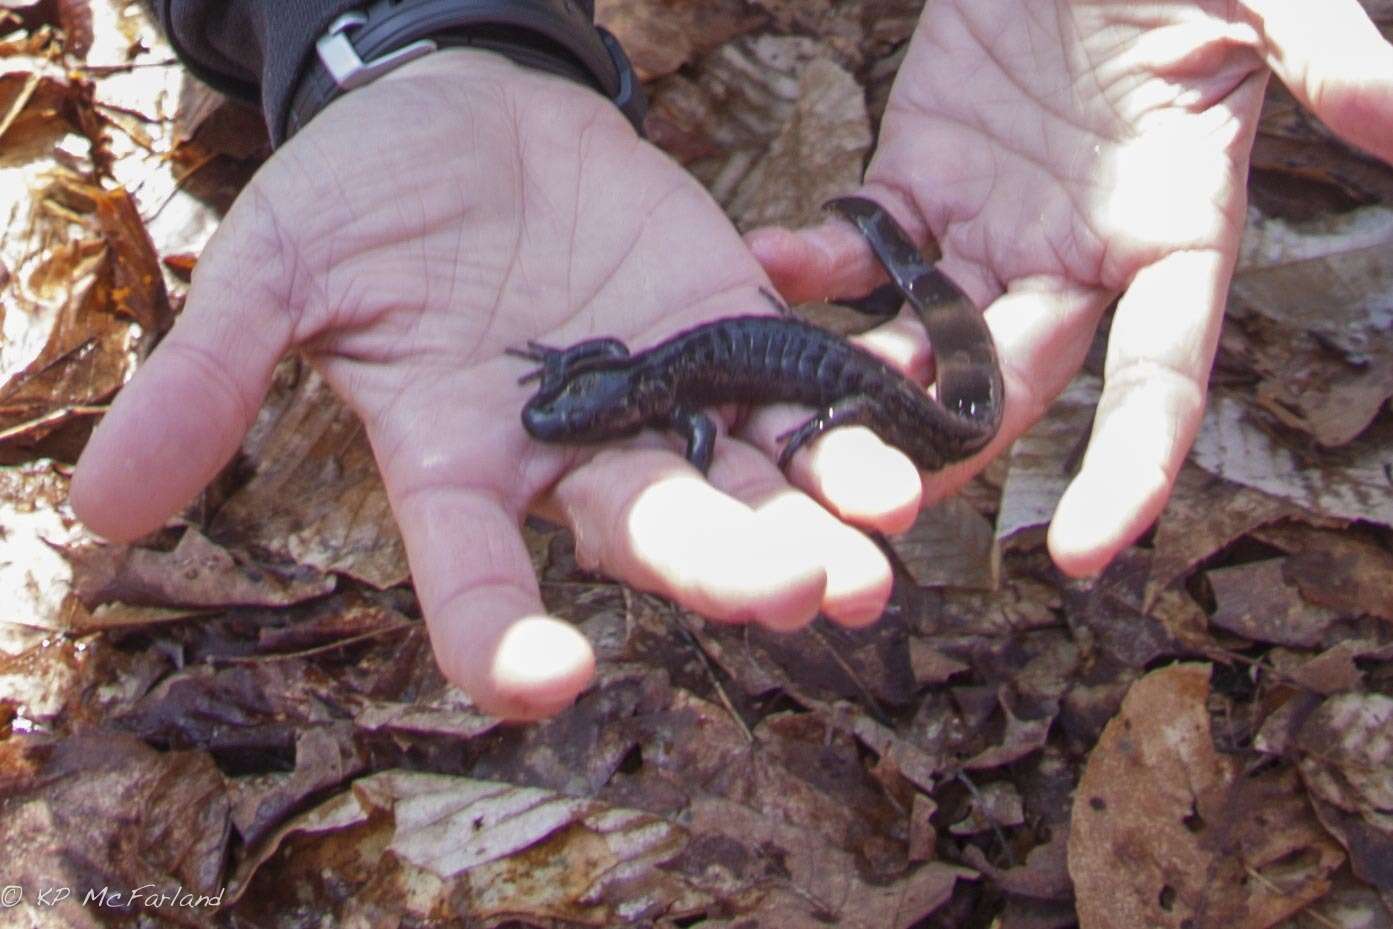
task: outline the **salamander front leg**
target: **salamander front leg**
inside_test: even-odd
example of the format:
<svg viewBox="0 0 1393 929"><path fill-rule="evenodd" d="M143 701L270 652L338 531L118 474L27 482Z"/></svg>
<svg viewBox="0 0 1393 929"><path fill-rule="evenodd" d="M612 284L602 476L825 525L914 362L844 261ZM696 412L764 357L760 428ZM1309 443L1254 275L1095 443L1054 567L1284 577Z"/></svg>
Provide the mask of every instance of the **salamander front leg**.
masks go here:
<svg viewBox="0 0 1393 929"><path fill-rule="evenodd" d="M716 427L710 417L698 409L680 407L673 410L669 415L669 426L687 440L685 458L704 475L709 470L714 450L714 443L717 432Z"/></svg>
<svg viewBox="0 0 1393 929"><path fill-rule="evenodd" d="M625 358L630 356L629 348L618 339L609 336L581 341L565 349L550 347L534 341L528 341L526 349L505 348L505 354L542 363L540 367L520 377L517 383L522 384L540 379L542 391L564 382L577 367L594 360Z"/></svg>
<svg viewBox="0 0 1393 929"><path fill-rule="evenodd" d="M799 449L818 436L831 429L846 425L866 424L872 421L875 411L875 400L863 394L854 394L837 401L796 428L779 436L777 440L786 442L779 455L778 465L781 470L786 469L793 456Z"/></svg>
<svg viewBox="0 0 1393 929"><path fill-rule="evenodd" d="M834 304L845 307L875 320L877 325L896 317L905 301L904 296L897 285L892 282L880 285L862 297L833 300Z"/></svg>

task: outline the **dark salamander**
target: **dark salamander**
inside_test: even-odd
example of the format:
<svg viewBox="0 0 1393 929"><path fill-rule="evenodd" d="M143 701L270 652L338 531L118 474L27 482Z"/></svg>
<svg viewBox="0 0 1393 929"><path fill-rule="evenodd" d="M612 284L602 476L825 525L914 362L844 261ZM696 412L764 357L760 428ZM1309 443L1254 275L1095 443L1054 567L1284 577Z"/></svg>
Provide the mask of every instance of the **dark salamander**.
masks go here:
<svg viewBox="0 0 1393 929"><path fill-rule="evenodd" d="M788 316L744 316L715 320L680 333L653 348L634 354L618 339L598 337L560 350L533 343L509 353L539 362L541 367L520 380L540 379L539 391L524 404L522 422L529 435L544 442L595 443L633 434L646 427L669 427L686 438L686 458L704 473L711 462L716 427L702 409L728 403L793 403L817 407L818 413L788 434L778 462L784 468L797 450L828 429L853 424L865 425L928 471L978 452L996 433L1002 416L1002 381L995 349L982 316L957 287L928 263L894 220L871 200L847 197L832 201L828 207L857 226L890 276L892 288L919 313L934 349L939 399L873 355L834 334ZM867 306L885 306L883 293L863 301Z"/></svg>

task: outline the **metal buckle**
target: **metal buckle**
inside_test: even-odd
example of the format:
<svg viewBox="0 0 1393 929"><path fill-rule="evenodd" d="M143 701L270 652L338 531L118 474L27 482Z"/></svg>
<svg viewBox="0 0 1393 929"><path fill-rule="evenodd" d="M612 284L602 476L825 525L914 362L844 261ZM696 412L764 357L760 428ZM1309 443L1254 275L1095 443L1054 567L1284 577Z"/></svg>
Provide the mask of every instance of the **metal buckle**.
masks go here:
<svg viewBox="0 0 1393 929"><path fill-rule="evenodd" d="M367 24L368 16L362 11L351 11L341 15L330 24L326 33L315 42L319 58L340 90L347 91L367 84L393 69L437 50L438 46L432 39L422 39L385 54L369 62L363 62L346 34L351 29L357 29Z"/></svg>

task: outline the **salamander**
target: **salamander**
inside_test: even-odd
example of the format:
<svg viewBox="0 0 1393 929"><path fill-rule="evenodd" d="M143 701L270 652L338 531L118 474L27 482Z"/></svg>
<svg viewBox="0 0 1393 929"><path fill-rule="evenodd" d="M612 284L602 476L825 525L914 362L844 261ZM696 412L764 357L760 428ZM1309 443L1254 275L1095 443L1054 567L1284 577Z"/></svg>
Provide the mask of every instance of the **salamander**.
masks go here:
<svg viewBox="0 0 1393 929"><path fill-rule="evenodd" d="M979 451L996 433L1002 419L1003 383L994 344L981 314L958 288L926 260L894 219L873 201L853 196L830 201L827 208L856 225L891 278L891 286L915 309L927 330L935 355L938 399L872 354L827 331L786 315L751 315L718 319L687 330L637 354L616 338L595 338L559 350L534 342L508 353L540 363L519 382L539 381L539 389L522 407L522 424L530 436L543 442L595 443L631 435L647 427L671 428L686 439L686 459L705 474L712 458L716 428L704 409L723 404L795 403L815 407L818 412L784 436L778 464L783 469L799 449L827 430L852 423L867 426L925 470L935 470ZM873 295L864 304L885 305Z"/></svg>

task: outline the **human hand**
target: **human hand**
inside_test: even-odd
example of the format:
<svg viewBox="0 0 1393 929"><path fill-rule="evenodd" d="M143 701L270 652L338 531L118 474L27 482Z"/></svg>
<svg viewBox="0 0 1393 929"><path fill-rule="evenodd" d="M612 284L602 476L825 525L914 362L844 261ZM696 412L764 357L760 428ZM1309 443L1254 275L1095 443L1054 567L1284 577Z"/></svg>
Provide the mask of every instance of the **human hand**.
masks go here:
<svg viewBox="0 0 1393 929"><path fill-rule="evenodd" d="M511 718L547 716L568 704L590 678L594 658L572 626L546 617L519 524L529 509L572 527L580 562L719 619L792 627L809 621L819 609L845 623L867 623L880 614L892 582L888 564L870 541L791 488L773 463L774 438L794 413L760 413L734 438L721 435L707 482L684 461L674 441L653 433L599 450L536 444L521 430L520 409L536 386L517 384L530 365L502 353L531 339L563 346L598 334L630 339L638 349L706 319L770 309L757 291L768 281L716 204L684 171L637 136L610 103L581 87L519 68L486 52L455 50L433 54L335 102L271 159L243 192L199 262L183 315L95 431L75 474L70 495L78 516L102 535L127 541L157 528L206 484L234 453L264 398L276 361L294 347L308 358L364 421L402 534L436 655L445 673L488 711ZM913 517L904 499L856 495L860 480L829 496L867 525L893 526Z"/></svg>
<svg viewBox="0 0 1393 929"><path fill-rule="evenodd" d="M1355 0L1312 5L1278 0L1178 0L1142 5L1120 0L940 0L929 5L917 28L889 98L877 149L860 192L884 204L921 243L933 235L945 253L941 266L986 312L1003 361L1007 403L1004 427L977 467L1034 423L1079 369L1105 309L1121 293L1109 338L1104 388L1083 466L1059 504L1049 535L1050 552L1062 569L1077 576L1095 573L1157 518L1199 427L1225 300L1245 219L1248 163L1269 68L1337 134L1387 160L1393 160L1393 54ZM861 238L843 223L831 222L805 231L755 230L746 238L783 295L795 301L864 292L880 275ZM967 479L971 466L928 477L927 495L942 496Z"/></svg>

